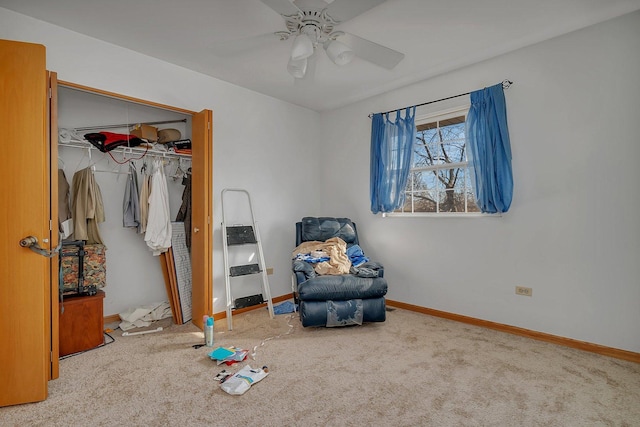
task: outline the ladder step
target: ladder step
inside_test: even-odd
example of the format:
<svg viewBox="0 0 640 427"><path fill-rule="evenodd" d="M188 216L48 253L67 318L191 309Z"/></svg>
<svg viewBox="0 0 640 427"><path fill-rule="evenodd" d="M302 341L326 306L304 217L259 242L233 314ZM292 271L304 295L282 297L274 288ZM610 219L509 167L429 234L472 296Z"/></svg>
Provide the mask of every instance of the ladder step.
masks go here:
<svg viewBox="0 0 640 427"><path fill-rule="evenodd" d="M243 297L235 299L234 306L236 309L249 307L255 305L264 303L263 294L257 294L251 296Z"/></svg>
<svg viewBox="0 0 640 427"><path fill-rule="evenodd" d="M250 264L248 265L243 265L230 267L230 276L234 277L253 274L262 273L258 264Z"/></svg>
<svg viewBox="0 0 640 427"><path fill-rule="evenodd" d="M257 243L254 231L252 226L233 226L229 227L226 227L227 233L227 245L235 245L253 243Z"/></svg>

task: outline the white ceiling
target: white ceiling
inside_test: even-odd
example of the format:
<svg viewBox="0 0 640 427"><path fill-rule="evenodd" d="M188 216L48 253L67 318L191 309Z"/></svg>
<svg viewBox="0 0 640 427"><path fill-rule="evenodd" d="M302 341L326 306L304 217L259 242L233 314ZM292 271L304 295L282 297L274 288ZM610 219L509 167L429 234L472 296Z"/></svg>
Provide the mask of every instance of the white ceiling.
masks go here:
<svg viewBox="0 0 640 427"><path fill-rule="evenodd" d="M259 0L0 0L0 6L84 34L121 46L299 105L319 111L335 108L544 40L549 38L640 9L640 0L389 0L338 26L342 30L404 53L406 57L392 70L384 69L356 57L351 63L341 67L334 65L322 51L317 56L315 79L311 84L297 85L286 70L292 40L282 41L271 33L286 30L283 18ZM246 40L251 49L220 53L228 41L238 45L238 40Z"/></svg>

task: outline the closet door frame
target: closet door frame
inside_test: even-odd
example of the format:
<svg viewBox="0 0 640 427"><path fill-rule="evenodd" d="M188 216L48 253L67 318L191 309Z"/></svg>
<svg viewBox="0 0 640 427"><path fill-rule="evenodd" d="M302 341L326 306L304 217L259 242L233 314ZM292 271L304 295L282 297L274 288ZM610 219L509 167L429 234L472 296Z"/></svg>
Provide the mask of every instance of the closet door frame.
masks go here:
<svg viewBox="0 0 640 427"><path fill-rule="evenodd" d="M57 137L54 144L54 135L58 135L58 130L57 115L58 117L57 102L57 73L48 71L48 96L49 100L48 111L49 126L48 129L47 141L50 141L49 145L50 195L50 209L49 216L51 219L50 235L51 247L58 247L60 236L53 224L58 224L58 154ZM50 290L50 303L48 315L50 319L49 323L50 333L50 355L49 380L59 378L59 286L58 282L59 278L59 268L60 258L57 256L50 259L50 279L51 283Z"/></svg>
<svg viewBox="0 0 640 427"><path fill-rule="evenodd" d="M202 207L192 212L192 293L192 323L202 329L203 325L203 315L213 316L213 252L212 219L213 213L212 196L213 184L212 180L213 172L213 134L212 111L208 110L197 112L128 96L66 81L58 80L58 85L124 101L181 113L192 117L192 167L202 172L192 177L198 179L198 183L192 187L192 204ZM57 147L57 137L51 141ZM57 135L57 131L51 135Z"/></svg>

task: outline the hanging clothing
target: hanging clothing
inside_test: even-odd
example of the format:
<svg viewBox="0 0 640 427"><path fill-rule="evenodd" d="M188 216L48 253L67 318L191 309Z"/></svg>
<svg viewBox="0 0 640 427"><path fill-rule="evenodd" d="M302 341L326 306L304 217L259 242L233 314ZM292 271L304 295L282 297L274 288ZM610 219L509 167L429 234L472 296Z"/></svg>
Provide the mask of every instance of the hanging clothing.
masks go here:
<svg viewBox="0 0 640 427"><path fill-rule="evenodd" d="M171 247L171 241L172 229L170 217L169 199L166 179L163 166L160 161L154 161L154 170L151 183L151 192L149 198L149 213L147 227L145 235L145 241L155 257L166 251Z"/></svg>
<svg viewBox="0 0 640 427"><path fill-rule="evenodd" d="M74 226L73 240L84 240L89 244L104 244L98 228L98 224L105 221L105 214L101 191L95 179L92 169L88 167L75 173L72 180L72 192L73 196L72 207L72 214Z"/></svg>
<svg viewBox="0 0 640 427"><path fill-rule="evenodd" d="M72 217L69 202L69 191L70 187L66 177L63 169L58 169L58 218L60 223Z"/></svg>
<svg viewBox="0 0 640 427"><path fill-rule="evenodd" d="M140 214L140 226L137 233L144 234L146 231L148 219L149 207L149 197L151 190L151 175L147 174L146 167L147 166L143 166L142 171L142 182L140 188L139 200Z"/></svg>
<svg viewBox="0 0 640 427"><path fill-rule="evenodd" d="M176 217L176 221L184 222L186 241L186 245L190 250L191 244L191 174L192 173L188 172L183 179L182 183L185 187L183 191L182 198L182 204L180 208ZM191 170L189 167L189 172Z"/></svg>
<svg viewBox="0 0 640 427"><path fill-rule="evenodd" d="M134 164L130 161L129 166L129 173L125 188L123 203L123 227L136 227L139 231L140 225L140 211L137 172Z"/></svg>
<svg viewBox="0 0 640 427"><path fill-rule="evenodd" d="M63 237L65 238L72 234L73 226L72 216L70 206L70 187L63 169L58 169L58 220L59 230Z"/></svg>

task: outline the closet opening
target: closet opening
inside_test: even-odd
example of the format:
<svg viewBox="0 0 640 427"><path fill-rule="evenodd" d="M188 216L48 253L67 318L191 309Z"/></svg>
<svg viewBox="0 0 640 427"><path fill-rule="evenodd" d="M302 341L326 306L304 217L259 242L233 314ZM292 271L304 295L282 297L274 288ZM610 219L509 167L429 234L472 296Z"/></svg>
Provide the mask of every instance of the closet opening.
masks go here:
<svg viewBox="0 0 640 427"><path fill-rule="evenodd" d="M103 311L104 321L119 321L119 313L169 301L174 322L180 324L191 321L202 328L202 314L212 315L211 251L210 223L211 201L211 146L211 123L203 127L198 113L135 99L59 81L57 89L58 167L59 193L65 186L64 179L69 188L69 210L74 211L74 176L79 173L90 174L99 188L104 212L104 221L97 224L98 238L104 246L104 278L102 290L105 294ZM160 184L152 184L156 178L166 183L166 194L159 203L139 198L146 182L161 188ZM167 214L172 227L169 238L173 253L169 263L169 254L158 255L166 244L163 227L148 223ZM175 271L173 288L178 299L170 291L171 281L166 271ZM200 178L195 186L191 185L194 171ZM139 214L133 215L134 198L138 203ZM136 138L122 141L122 135L134 134ZM131 181L134 176L137 183L135 197ZM75 226L74 233L64 239L77 240ZM74 219L62 228L67 232ZM201 231L194 239L193 229ZM63 210L59 209L61 223L63 219ZM147 233L150 227L157 227L151 233ZM195 204L195 218L191 208Z"/></svg>

